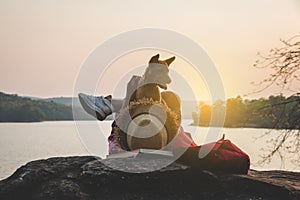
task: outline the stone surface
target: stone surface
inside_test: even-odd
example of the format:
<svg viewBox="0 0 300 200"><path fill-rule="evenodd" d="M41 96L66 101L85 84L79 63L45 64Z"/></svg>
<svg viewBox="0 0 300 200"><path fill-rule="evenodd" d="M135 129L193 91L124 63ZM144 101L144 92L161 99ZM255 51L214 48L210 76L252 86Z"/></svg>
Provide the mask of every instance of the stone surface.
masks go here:
<svg viewBox="0 0 300 200"><path fill-rule="evenodd" d="M4 180L0 181L0 200L9 199L300 199L300 173L280 171L258 171L250 170L248 175L220 175L179 164L173 163L166 167L155 171L144 173L128 173L116 170L108 166L118 167L127 171L132 171L149 167L154 170L163 162L169 162L163 158L154 160L142 158L126 158L108 159L100 161L94 157L90 156L82 157L62 157L33 161L21 167L11 176Z"/></svg>

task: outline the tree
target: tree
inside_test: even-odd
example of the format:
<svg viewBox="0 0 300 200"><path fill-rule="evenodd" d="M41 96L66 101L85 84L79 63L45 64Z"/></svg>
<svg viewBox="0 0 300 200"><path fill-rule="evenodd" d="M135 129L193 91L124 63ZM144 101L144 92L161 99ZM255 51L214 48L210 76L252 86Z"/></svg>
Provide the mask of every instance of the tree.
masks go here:
<svg viewBox="0 0 300 200"><path fill-rule="evenodd" d="M226 118L225 125L228 127L239 126L243 126L241 125L245 124L245 106L241 97L239 96L235 97L237 98L231 98L227 100L226 105Z"/></svg>
<svg viewBox="0 0 300 200"><path fill-rule="evenodd" d="M226 113L225 102L221 100L217 100L212 106L212 120L211 124L214 126L221 127L225 125L225 121L224 116L226 116Z"/></svg>
<svg viewBox="0 0 300 200"><path fill-rule="evenodd" d="M267 78L258 83L261 87L260 92L274 85L280 86L281 91L288 91L293 92L293 95L299 95L300 67L300 34L293 37L288 40L279 40L282 42L283 46L279 48L274 48L270 50L267 56L262 55L258 52L259 58L254 65L254 67L261 68L268 68L273 71Z"/></svg>
<svg viewBox="0 0 300 200"><path fill-rule="evenodd" d="M211 106L204 103L205 102L200 102L199 105L199 125L204 126L209 126L211 121L212 111L212 110Z"/></svg>
<svg viewBox="0 0 300 200"><path fill-rule="evenodd" d="M259 54L259 59L255 62L254 67L261 68L267 68L272 70L272 72L268 77L257 84L261 88L256 92L261 92L273 86L279 87L279 93L288 93L291 95L286 98L284 97L280 98L271 96L269 99L270 104L260 108L263 113L268 114L269 117L273 116L273 128L277 129L281 129L280 134L275 138L270 141L272 145L265 150L266 154L262 156L262 162L269 162L276 153L284 160L283 153L287 151L294 154L294 161L296 165L300 166L300 111L300 90L299 86L300 78L300 34L286 40L281 40L282 46L278 48L272 48L266 56ZM264 135L269 135L271 131L269 131Z"/></svg>

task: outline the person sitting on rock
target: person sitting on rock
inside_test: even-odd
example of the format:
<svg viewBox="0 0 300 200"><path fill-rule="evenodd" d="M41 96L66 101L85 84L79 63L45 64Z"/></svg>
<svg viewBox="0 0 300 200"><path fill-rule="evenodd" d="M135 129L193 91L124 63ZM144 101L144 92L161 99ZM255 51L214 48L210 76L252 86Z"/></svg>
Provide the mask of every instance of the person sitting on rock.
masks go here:
<svg viewBox="0 0 300 200"><path fill-rule="evenodd" d="M95 96L79 93L79 99L85 111L96 118L101 121L114 112L118 113L111 126L112 128L110 136L108 137L109 147L109 154L113 154L132 150L145 148L150 149L165 149L173 151L175 154L179 152L180 157L177 161L187 165L196 167L199 169L214 171L221 173L230 173L247 174L250 164L250 160L249 156L230 141L222 138L217 141L199 146L194 142L190 134L184 131L181 125L181 101L178 95L171 91L167 91L156 93L156 99L146 98L139 98L137 93L141 93L141 83L144 77L138 76L133 76L127 85L126 97L122 100L113 99L111 95L105 97L101 96ZM149 95L151 88L147 87L144 94ZM202 149L205 154L205 156L199 154ZM163 120L162 114L165 113L165 121ZM146 138L149 133L156 133ZM181 149L184 149L183 154L180 154Z"/></svg>
<svg viewBox="0 0 300 200"><path fill-rule="evenodd" d="M100 96L94 96L81 93L80 92L79 97L80 101L83 107L88 113L96 118L101 121L114 112L119 112L124 104L125 100L117 100L111 99L110 95L106 97ZM184 129L180 126L178 130L177 134L172 143L174 147L182 147L197 146L191 137L191 135L183 130ZM111 126L112 128L110 136L108 137L109 147L109 154L119 153L125 150L121 148L121 144L116 140L116 133L120 130L115 120ZM179 97L175 93L168 91L162 93L162 97L168 106L169 107L176 112L180 113L180 101ZM133 77L129 83L130 84L134 79L139 77Z"/></svg>
<svg viewBox="0 0 300 200"><path fill-rule="evenodd" d="M126 96L124 100L120 100L112 99L111 95L105 97L101 96L93 96L82 93L78 94L81 104L85 111L96 118L101 121L114 112L118 113L120 112L130 105L130 101L131 96L137 89L141 80L144 77L138 76L133 76L127 85L127 89ZM191 137L190 133L186 133L180 125L181 121L181 101L178 95L173 92L169 91L161 92L161 98L163 102L163 106L166 106L166 110L170 110L175 113L178 126L168 125L173 127L170 128L176 128L175 133L176 137L169 138L169 142L172 138L172 145L174 148L179 147L193 147L197 146ZM122 138L120 140L120 127L118 126L117 119L120 115L119 113L116 118L112 124L112 128L110 136L108 137L109 147L109 154L119 153L125 150L131 150L135 149L139 147L144 148L149 148L160 149L167 145L167 143L164 135L158 135L157 138L153 138L153 140L145 138L146 139L139 139L140 145L133 145L130 141L124 145ZM152 61L150 59L149 63Z"/></svg>

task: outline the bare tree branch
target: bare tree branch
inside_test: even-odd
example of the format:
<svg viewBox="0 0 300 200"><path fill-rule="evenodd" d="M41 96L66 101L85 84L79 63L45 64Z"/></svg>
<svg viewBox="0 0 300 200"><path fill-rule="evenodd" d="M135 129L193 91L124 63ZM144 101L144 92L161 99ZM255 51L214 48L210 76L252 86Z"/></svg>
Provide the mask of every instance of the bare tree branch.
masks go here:
<svg viewBox="0 0 300 200"><path fill-rule="evenodd" d="M300 33L287 40L281 39L282 47L271 49L267 55L263 55L258 52L259 59L255 62L254 67L262 69L262 68L271 69L272 71L268 77L261 81L253 84L261 87L253 93L259 93L273 86L279 87L281 93L286 91L295 93L279 102L275 102L269 105L264 106L260 108L266 117L275 117L273 127L274 128L290 127L290 129L282 129L277 137L268 141L271 145L267 149L263 149L266 154L262 155L261 163L271 162L270 161L276 153L284 163L285 152L292 154L294 158L294 164L300 167L300 96L300 83ZM271 129L261 136L263 137L268 136L273 131ZM276 111L281 112L278 118L271 114ZM286 109L288 105L290 109Z"/></svg>

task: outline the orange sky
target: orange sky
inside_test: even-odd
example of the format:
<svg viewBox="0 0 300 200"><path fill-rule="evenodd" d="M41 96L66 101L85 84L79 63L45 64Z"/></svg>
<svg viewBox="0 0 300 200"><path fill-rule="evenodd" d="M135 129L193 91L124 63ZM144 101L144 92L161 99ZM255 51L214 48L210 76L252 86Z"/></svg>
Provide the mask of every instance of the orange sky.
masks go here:
<svg viewBox="0 0 300 200"><path fill-rule="evenodd" d="M81 65L93 49L106 40L119 33L135 29L148 27L172 30L188 36L204 48L217 67L223 82L227 97L246 94L254 89L250 82L261 80L268 72L252 68L258 51L265 52L269 49L280 45L279 38L287 39L300 32L300 3L296 0L252 0L247 1L231 0L221 1L213 0L201 1L197 0L191 1L131 1L59 0L29 1L2 0L0 4L0 73L0 90L9 93L16 93L22 95L43 97L62 96L72 96L74 84ZM146 64L153 52L148 52L141 54L135 54L140 57L135 61L128 61L127 64L133 63L137 65ZM184 89L172 82L172 88L179 93L184 92ZM119 90L111 92L118 96L122 96L121 85ZM99 85L99 93L111 93ZM276 90L252 96L253 97L268 95ZM209 97L203 88L203 100ZM170 55L162 53L163 58ZM179 58L177 66L181 63ZM173 67L176 68L176 60Z"/></svg>

